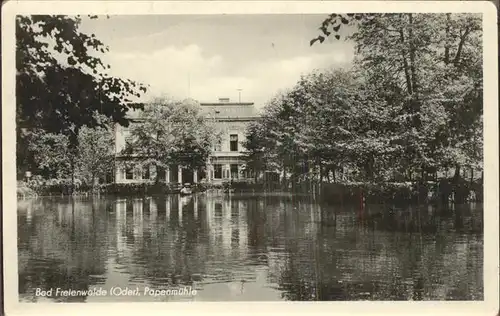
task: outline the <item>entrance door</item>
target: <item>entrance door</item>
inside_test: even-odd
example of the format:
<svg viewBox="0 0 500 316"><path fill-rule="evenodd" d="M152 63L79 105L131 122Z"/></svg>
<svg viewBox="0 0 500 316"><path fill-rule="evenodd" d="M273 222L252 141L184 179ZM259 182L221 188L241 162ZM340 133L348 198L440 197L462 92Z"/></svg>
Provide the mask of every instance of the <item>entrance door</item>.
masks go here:
<svg viewBox="0 0 500 316"><path fill-rule="evenodd" d="M231 164L230 167L231 179L238 179L238 165L236 164Z"/></svg>
<svg viewBox="0 0 500 316"><path fill-rule="evenodd" d="M182 171L182 183L193 183L194 177L193 177L194 175L193 170L187 168L183 168Z"/></svg>

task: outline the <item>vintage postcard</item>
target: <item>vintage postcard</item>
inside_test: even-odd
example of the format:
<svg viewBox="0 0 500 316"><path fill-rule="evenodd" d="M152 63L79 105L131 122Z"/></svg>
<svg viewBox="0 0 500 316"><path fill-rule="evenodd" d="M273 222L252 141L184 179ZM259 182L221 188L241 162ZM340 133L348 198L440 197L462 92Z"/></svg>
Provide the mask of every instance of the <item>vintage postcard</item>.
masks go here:
<svg viewBox="0 0 500 316"><path fill-rule="evenodd" d="M498 30L496 6L490 1L365 1L6 1L2 9L2 137L4 293L6 315L115 313L182 314L227 313L250 314L321 313L496 315L499 307L498 110Z"/></svg>

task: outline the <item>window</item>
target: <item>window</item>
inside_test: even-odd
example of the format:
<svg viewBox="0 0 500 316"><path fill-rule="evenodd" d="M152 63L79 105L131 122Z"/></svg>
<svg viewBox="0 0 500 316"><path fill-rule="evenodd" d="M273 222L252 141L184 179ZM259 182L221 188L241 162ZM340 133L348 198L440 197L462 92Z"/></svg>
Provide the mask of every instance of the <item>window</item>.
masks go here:
<svg viewBox="0 0 500 316"><path fill-rule="evenodd" d="M219 137L215 142L214 149L214 151L222 151L222 141Z"/></svg>
<svg viewBox="0 0 500 316"><path fill-rule="evenodd" d="M128 154L132 154L133 152L133 145L134 141L133 137L129 134L127 134L124 138L125 144L124 148L125 150Z"/></svg>
<svg viewBox="0 0 500 316"><path fill-rule="evenodd" d="M238 165L236 164L231 164L230 166L230 170L231 178L234 179L238 179Z"/></svg>
<svg viewBox="0 0 500 316"><path fill-rule="evenodd" d="M151 175L154 179L158 178L158 181L163 181L168 180L164 177L166 177L166 173L164 168L160 166L154 166L152 169Z"/></svg>
<svg viewBox="0 0 500 316"><path fill-rule="evenodd" d="M238 151L238 136L239 135L234 134L230 135L230 151Z"/></svg>
<svg viewBox="0 0 500 316"><path fill-rule="evenodd" d="M244 169L242 173L244 178L253 178L254 176L253 171L248 169Z"/></svg>
<svg viewBox="0 0 500 316"><path fill-rule="evenodd" d="M169 171L170 169L169 175L170 173L170 178L167 180L170 182L178 182L179 178L178 177L179 173L178 172L178 165L171 165Z"/></svg>
<svg viewBox="0 0 500 316"><path fill-rule="evenodd" d="M144 179L149 180L150 178L150 166L148 165L146 165L143 170L142 177Z"/></svg>
<svg viewBox="0 0 500 316"><path fill-rule="evenodd" d="M217 179L221 179L222 177L222 165L220 164L215 164L214 167L214 178Z"/></svg>
<svg viewBox="0 0 500 316"><path fill-rule="evenodd" d="M130 180L134 179L133 178L133 171L131 167L126 167L125 172L125 179Z"/></svg>

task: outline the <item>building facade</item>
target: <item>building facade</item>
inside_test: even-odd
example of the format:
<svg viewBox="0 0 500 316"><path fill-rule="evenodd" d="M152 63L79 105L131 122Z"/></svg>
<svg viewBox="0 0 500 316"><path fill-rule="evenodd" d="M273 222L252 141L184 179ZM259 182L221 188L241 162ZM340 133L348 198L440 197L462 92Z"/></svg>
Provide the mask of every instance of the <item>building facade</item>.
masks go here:
<svg viewBox="0 0 500 316"><path fill-rule="evenodd" d="M115 126L115 153L116 157L115 178L115 183L137 183L154 181L158 172L159 179L167 183L187 183L208 182L216 184L220 184L226 181L246 181L254 178L245 169L245 164L243 159L245 136L247 125L259 118L253 102L232 102L226 98L221 98L218 102L210 103L200 103L202 113L206 119L212 121L221 136L219 142L213 144L212 152L205 166L196 170L192 170L183 166L173 165L165 170L156 170L155 166L146 167L141 170L135 170L128 162L134 158L120 154L126 145L130 132L130 126L126 128L119 125ZM142 124L136 112L130 116L131 124Z"/></svg>

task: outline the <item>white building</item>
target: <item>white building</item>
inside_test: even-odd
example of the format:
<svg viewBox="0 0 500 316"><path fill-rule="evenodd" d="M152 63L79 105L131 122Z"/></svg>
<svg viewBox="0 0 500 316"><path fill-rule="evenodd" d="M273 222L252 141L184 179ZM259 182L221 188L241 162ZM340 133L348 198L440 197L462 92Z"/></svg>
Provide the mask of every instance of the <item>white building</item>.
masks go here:
<svg viewBox="0 0 500 316"><path fill-rule="evenodd" d="M196 183L200 181L205 181L213 183L220 183L231 180L243 180L253 178L244 171L244 163L243 159L244 151L243 144L245 140L245 134L247 125L258 118L258 114L252 102L232 102L227 98L221 98L217 103L200 103L201 111L205 116L207 120L212 120L220 131L222 136L220 142L213 145L213 150L205 167L198 170L191 170L181 166L173 165L165 170L160 170L159 179L168 183ZM126 128L119 125L115 126L115 151L117 163L115 170L115 183L136 183L153 181L156 177L156 169L153 165L140 172L134 172L132 167L126 166L120 162L131 160L131 156L125 156L120 153L125 147L127 138L130 134L130 127ZM141 120L130 116L131 124L141 124Z"/></svg>

